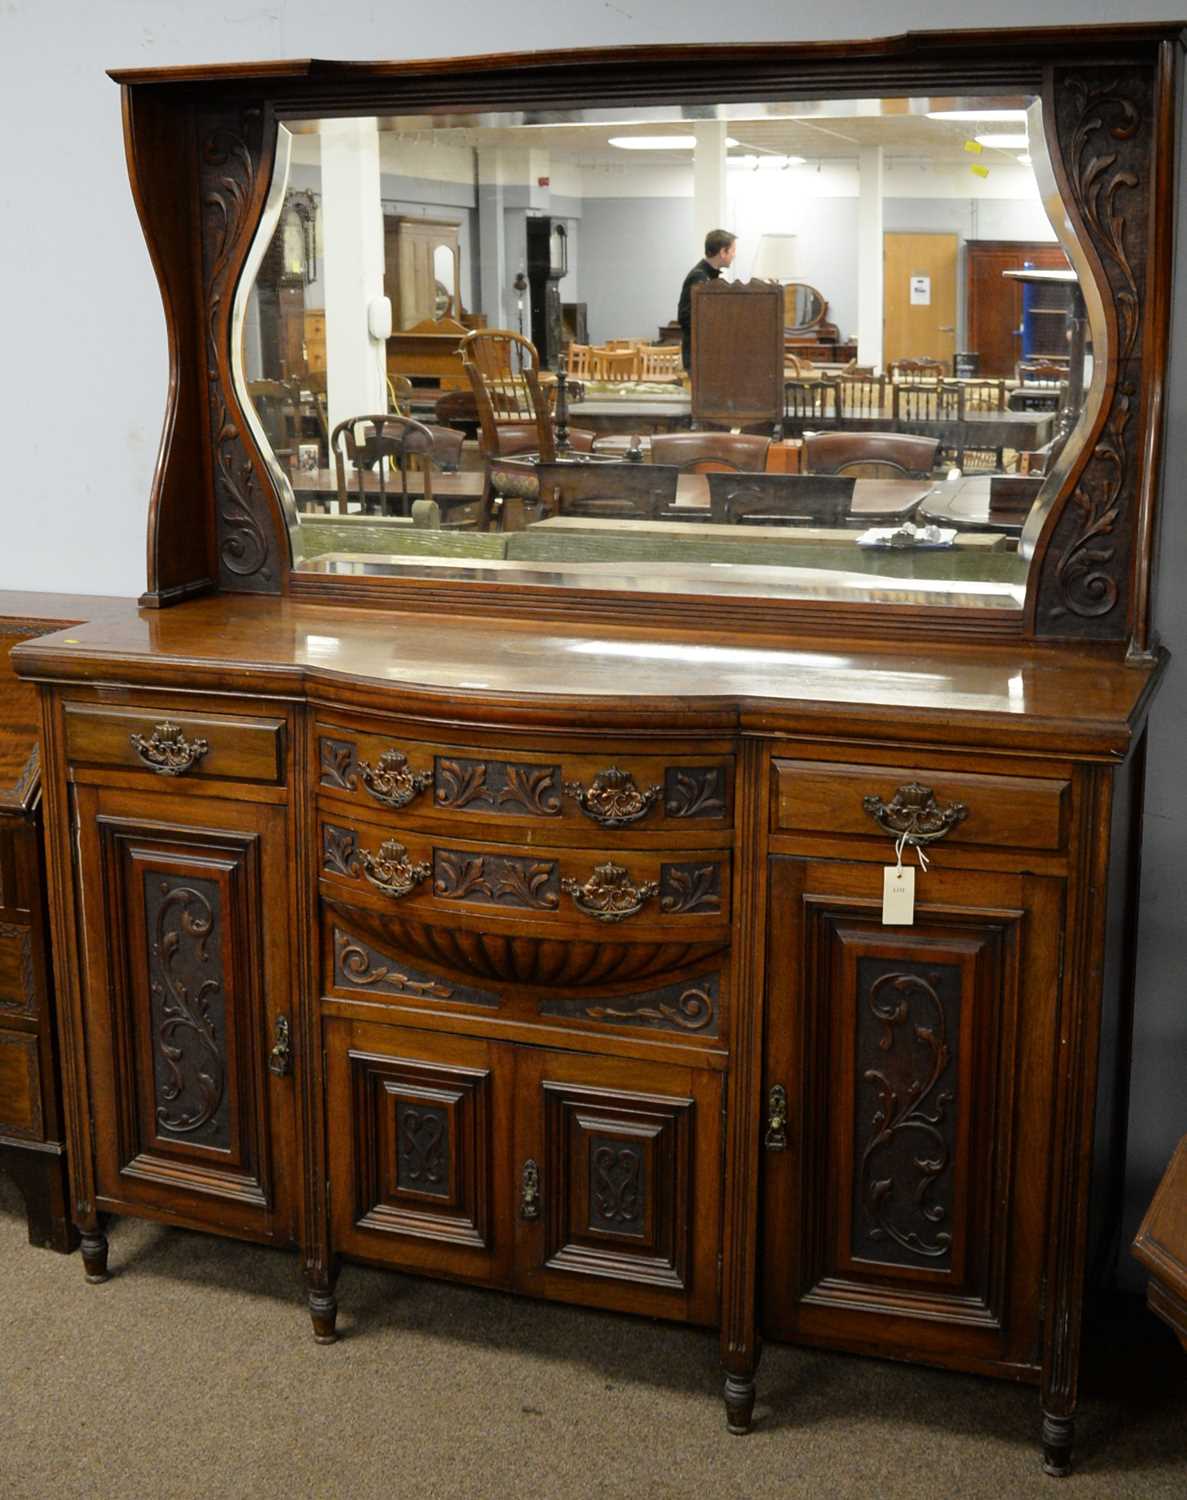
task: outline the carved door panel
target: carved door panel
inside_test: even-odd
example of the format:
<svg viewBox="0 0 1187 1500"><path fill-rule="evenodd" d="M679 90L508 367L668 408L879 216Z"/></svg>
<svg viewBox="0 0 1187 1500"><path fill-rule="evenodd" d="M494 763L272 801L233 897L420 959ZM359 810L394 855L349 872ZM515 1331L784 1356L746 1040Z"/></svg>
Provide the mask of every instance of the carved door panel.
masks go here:
<svg viewBox="0 0 1187 1500"><path fill-rule="evenodd" d="M765 1141L766 1226L764 1259L766 1330L775 1337L938 1358L968 1368L1034 1367L1039 1356L1043 1224L1059 978L1063 888L1056 879L933 869L919 878L914 925L881 924L882 867L778 860L773 863Z"/></svg>
<svg viewBox="0 0 1187 1500"><path fill-rule="evenodd" d="M524 1049L517 1058L517 1287L533 1294L703 1323L716 1322L721 1201L722 1087L720 1074L690 1068Z"/></svg>
<svg viewBox="0 0 1187 1500"><path fill-rule="evenodd" d="M333 1244L336 1250L360 1258L504 1285L509 1284L512 1249L510 1164L497 1143L511 1140L512 1048L480 1039L334 1019L326 1022L326 1077Z"/></svg>
<svg viewBox="0 0 1187 1500"><path fill-rule="evenodd" d="M295 984L289 970L289 893L284 809L260 803L170 797L76 787L84 951L84 1002L97 1189L102 1207L126 1204L228 1232L284 1241L295 1240L293 1058Z"/></svg>

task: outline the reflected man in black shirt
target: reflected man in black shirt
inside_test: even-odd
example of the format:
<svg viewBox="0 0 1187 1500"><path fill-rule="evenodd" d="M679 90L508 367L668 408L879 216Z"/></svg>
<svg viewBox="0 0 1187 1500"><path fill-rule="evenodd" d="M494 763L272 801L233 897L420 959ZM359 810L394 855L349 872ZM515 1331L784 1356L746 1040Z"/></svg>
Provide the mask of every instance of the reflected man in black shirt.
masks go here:
<svg viewBox="0 0 1187 1500"><path fill-rule="evenodd" d="M691 297L693 286L719 278L721 270L732 265L736 252L736 235L722 229L713 229L706 235L703 258L689 271L683 282L678 305L677 320L681 329L683 369L688 370L691 362L691 326L692 310Z"/></svg>

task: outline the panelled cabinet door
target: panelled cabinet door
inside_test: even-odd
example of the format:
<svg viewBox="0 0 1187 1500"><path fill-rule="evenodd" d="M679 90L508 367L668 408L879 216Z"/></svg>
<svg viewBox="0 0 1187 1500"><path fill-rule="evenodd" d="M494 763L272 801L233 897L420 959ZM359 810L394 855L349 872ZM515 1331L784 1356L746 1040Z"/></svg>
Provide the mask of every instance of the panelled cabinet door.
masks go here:
<svg viewBox="0 0 1187 1500"><path fill-rule="evenodd" d="M295 982L284 937L290 898L284 808L255 803L131 793L81 786L75 788L84 955L84 1009L97 1187L101 1205L152 1208L203 1226L281 1241L295 1240L293 1057Z"/></svg>
<svg viewBox="0 0 1187 1500"><path fill-rule="evenodd" d="M509 1164L495 1141L511 1139L512 1049L486 1040L332 1019L325 1031L328 1146L330 1163L332 1236L335 1249L359 1258L508 1285L512 1249Z"/></svg>
<svg viewBox="0 0 1187 1500"><path fill-rule="evenodd" d="M1042 1105L1054 1060L1063 887L1054 879L933 869L919 879L914 925L884 926L881 920L881 867L779 859L773 863L765 1150L765 1327L770 1336L936 1357L967 1368L1035 1367L1040 1357L1042 1239L1051 1110Z"/></svg>
<svg viewBox="0 0 1187 1500"><path fill-rule="evenodd" d="M674 1066L524 1049L516 1062L517 1287L532 1294L705 1323L717 1319L722 1132L720 1075Z"/></svg>

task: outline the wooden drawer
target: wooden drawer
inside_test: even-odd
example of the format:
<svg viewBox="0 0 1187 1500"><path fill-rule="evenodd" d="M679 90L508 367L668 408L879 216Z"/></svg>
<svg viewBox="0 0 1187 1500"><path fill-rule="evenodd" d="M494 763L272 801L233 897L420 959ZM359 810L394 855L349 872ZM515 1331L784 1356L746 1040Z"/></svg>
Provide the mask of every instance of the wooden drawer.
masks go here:
<svg viewBox="0 0 1187 1500"><path fill-rule="evenodd" d="M707 929L729 927L730 855L726 849L670 851L498 846L494 849L408 830L395 840L383 826L323 813L320 826L321 876L342 897L378 909L432 916L438 922L480 920L565 928L587 940L623 943L660 928L701 938Z"/></svg>
<svg viewBox="0 0 1187 1500"><path fill-rule="evenodd" d="M910 817L909 805L921 809L925 827L933 827L937 819L949 824L941 842L948 844L999 846L1033 850L1059 850L1065 843L1070 785L1066 780L959 773L917 766L874 766L778 760L774 761L773 829L823 835L871 836L885 844ZM867 797L881 799L887 826L883 827L866 804Z"/></svg>
<svg viewBox="0 0 1187 1500"><path fill-rule="evenodd" d="M72 766L88 765L153 772L165 779L229 780L277 785L284 782L284 720L242 717L138 707L119 708L93 704L65 703L64 708L66 755Z"/></svg>
<svg viewBox="0 0 1187 1500"><path fill-rule="evenodd" d="M37 981L35 975L33 930L29 925L0 920L0 1024L8 1016L14 1015L35 1018L39 1012Z"/></svg>
<svg viewBox="0 0 1187 1500"><path fill-rule="evenodd" d="M610 749L595 756L559 750L552 755L416 742L400 736L366 733L324 722L316 725L315 762L320 793L335 800L346 799L369 809L407 810L462 823L483 820L503 823L513 838L515 829L540 824L568 831L695 833L731 827L734 768L733 757L714 754L616 756Z"/></svg>

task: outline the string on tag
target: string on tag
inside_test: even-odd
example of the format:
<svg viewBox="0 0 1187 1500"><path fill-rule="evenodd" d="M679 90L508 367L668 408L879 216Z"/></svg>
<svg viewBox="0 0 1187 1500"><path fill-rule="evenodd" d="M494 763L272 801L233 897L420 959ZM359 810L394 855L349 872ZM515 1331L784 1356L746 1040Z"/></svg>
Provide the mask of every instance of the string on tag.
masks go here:
<svg viewBox="0 0 1187 1500"><path fill-rule="evenodd" d="M907 835L904 831L899 837L896 842L895 848L896 864L896 876L901 877L903 872L903 850L906 843Z"/></svg>
<svg viewBox="0 0 1187 1500"><path fill-rule="evenodd" d="M928 868L929 862L921 845L916 844L915 848L918 860L921 870L925 872Z"/></svg>

